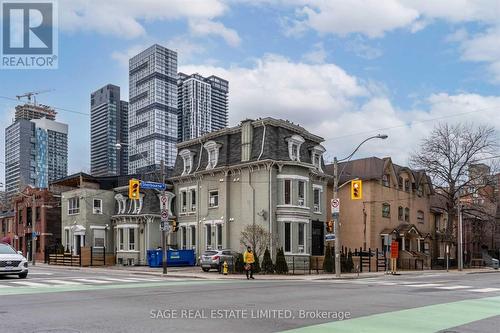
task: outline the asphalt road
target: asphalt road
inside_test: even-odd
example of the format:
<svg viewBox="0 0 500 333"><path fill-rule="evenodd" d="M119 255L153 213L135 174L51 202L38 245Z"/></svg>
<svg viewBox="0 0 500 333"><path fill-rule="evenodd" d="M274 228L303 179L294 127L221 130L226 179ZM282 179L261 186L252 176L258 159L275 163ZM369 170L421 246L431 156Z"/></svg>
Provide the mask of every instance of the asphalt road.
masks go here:
<svg viewBox="0 0 500 333"><path fill-rule="evenodd" d="M0 277L0 332L49 332L53 333L74 332L277 332L289 330L296 332L438 332L500 332L500 273L456 274L436 273L421 275L386 276L359 280L283 281L246 280L192 280L165 278L156 276L131 274L120 272L104 273L32 267L27 280Z"/></svg>

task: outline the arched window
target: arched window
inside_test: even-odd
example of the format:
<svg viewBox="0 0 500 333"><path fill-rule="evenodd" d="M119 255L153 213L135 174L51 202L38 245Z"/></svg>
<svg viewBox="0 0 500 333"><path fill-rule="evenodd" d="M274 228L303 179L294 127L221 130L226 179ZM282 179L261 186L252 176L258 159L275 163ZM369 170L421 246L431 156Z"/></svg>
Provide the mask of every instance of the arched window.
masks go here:
<svg viewBox="0 0 500 333"><path fill-rule="evenodd" d="M398 218L401 222L403 220L403 216L404 212L403 213L403 208L404 207L400 206L398 208Z"/></svg>
<svg viewBox="0 0 500 333"><path fill-rule="evenodd" d="M404 218L405 222L409 222L410 220L410 210L409 208L405 208L404 214Z"/></svg>

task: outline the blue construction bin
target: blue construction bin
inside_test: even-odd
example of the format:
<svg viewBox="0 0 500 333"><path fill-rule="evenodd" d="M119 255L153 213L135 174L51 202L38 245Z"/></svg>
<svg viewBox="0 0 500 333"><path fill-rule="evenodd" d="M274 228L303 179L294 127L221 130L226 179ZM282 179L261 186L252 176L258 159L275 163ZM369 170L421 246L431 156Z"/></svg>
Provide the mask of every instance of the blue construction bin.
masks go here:
<svg viewBox="0 0 500 333"><path fill-rule="evenodd" d="M162 267L162 257L163 257L161 248L157 250L148 250L147 253L147 262L150 268L151 267Z"/></svg>
<svg viewBox="0 0 500 333"><path fill-rule="evenodd" d="M167 251L167 267L193 266L196 264L195 254L194 250L173 250L171 249ZM163 255L163 250L160 249L156 250L147 250L147 262L150 267L162 267Z"/></svg>

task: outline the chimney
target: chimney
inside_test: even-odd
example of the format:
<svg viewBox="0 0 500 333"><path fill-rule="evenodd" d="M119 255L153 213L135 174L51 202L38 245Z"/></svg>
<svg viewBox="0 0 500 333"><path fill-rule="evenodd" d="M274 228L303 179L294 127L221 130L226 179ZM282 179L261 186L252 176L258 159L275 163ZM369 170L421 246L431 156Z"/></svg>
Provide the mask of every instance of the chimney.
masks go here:
<svg viewBox="0 0 500 333"><path fill-rule="evenodd" d="M251 157L252 146L253 132L253 128L252 124L253 120L249 119L247 119L241 122L241 161L244 162L249 161Z"/></svg>

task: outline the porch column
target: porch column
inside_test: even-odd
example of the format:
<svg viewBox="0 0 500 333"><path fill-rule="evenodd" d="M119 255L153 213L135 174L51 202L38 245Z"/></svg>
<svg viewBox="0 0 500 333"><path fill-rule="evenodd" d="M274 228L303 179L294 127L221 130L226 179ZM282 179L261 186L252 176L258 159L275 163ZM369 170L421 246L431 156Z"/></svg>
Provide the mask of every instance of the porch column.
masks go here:
<svg viewBox="0 0 500 333"><path fill-rule="evenodd" d="M420 242L421 244L420 240L422 239L418 238L417 239L417 251L420 252L421 252L421 246Z"/></svg>
<svg viewBox="0 0 500 333"><path fill-rule="evenodd" d="M406 249L405 244L405 238L403 235L402 240L402 250L405 250Z"/></svg>
<svg viewBox="0 0 500 333"><path fill-rule="evenodd" d="M76 255L78 254L77 249L77 237L80 237L76 235L73 235L73 254Z"/></svg>

